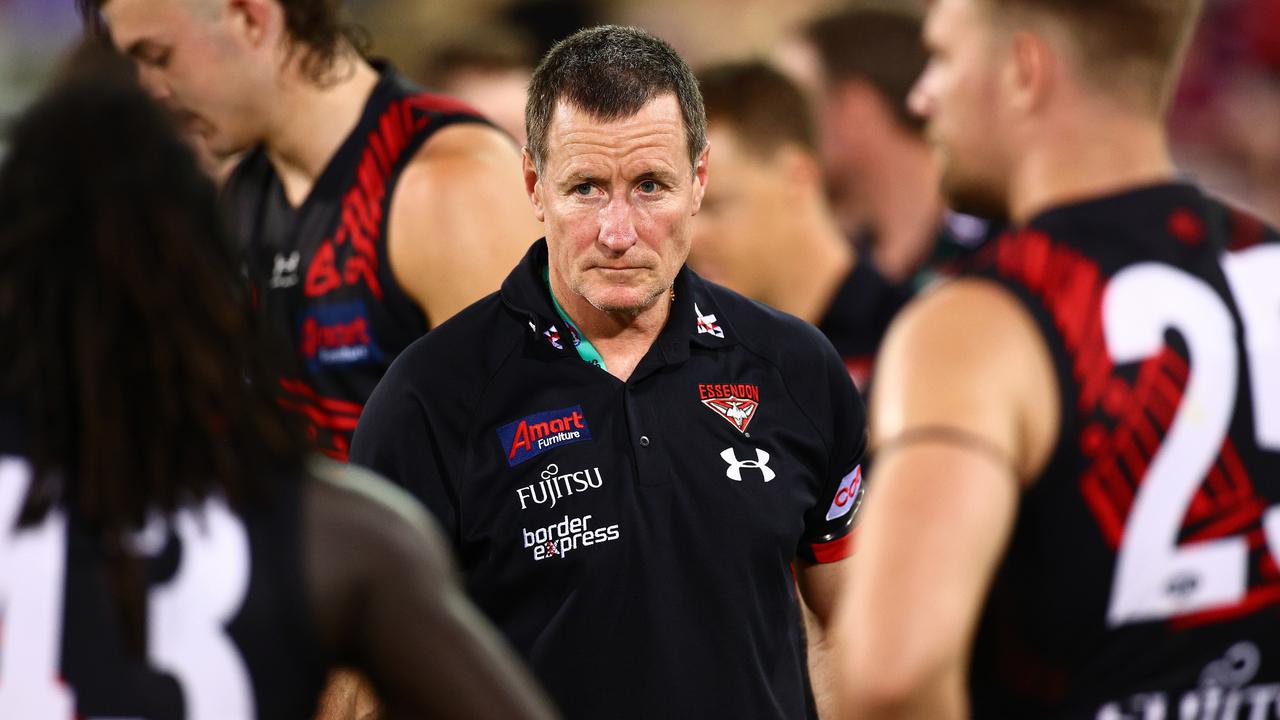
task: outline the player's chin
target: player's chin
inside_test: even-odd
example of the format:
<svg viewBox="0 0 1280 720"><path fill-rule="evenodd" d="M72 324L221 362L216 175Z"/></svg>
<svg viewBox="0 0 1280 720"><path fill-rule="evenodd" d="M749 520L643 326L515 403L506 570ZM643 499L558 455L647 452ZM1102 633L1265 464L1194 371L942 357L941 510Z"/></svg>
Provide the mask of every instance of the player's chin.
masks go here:
<svg viewBox="0 0 1280 720"><path fill-rule="evenodd" d="M971 179L956 171L954 167L949 166L944 171L940 185L942 195L948 207L958 212L985 218L999 218L1006 214L1006 199L994 186Z"/></svg>

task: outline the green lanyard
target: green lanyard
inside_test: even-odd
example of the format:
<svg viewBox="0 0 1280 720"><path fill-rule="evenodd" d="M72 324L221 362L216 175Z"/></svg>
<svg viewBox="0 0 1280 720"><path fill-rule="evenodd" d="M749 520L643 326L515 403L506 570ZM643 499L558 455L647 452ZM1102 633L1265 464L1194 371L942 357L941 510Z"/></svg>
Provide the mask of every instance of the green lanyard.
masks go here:
<svg viewBox="0 0 1280 720"><path fill-rule="evenodd" d="M577 352L581 359L607 372L607 368L604 359L597 350L566 314L556 299L549 280L549 267L544 269L544 280L547 284L548 291L554 307L563 321L572 328L577 341L574 345Z"/></svg>

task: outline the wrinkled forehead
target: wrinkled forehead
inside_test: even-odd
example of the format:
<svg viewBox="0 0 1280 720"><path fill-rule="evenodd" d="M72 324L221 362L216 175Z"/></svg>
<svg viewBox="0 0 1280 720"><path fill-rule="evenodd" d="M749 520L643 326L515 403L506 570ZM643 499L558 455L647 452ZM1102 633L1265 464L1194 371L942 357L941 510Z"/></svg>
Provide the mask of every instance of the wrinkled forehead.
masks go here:
<svg viewBox="0 0 1280 720"><path fill-rule="evenodd" d="M676 96L670 92L653 98L633 113L610 118L611 113L599 113L576 106L564 98L557 101L550 119L547 136L547 155L554 162L578 161L657 162L688 170L688 158L684 124Z"/></svg>

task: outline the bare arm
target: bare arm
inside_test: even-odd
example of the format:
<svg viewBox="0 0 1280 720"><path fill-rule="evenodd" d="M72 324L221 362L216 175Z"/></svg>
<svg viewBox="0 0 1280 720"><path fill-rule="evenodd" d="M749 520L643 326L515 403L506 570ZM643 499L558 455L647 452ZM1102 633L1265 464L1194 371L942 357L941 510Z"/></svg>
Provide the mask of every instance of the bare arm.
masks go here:
<svg viewBox="0 0 1280 720"><path fill-rule="evenodd" d="M877 364L880 373L871 411L872 446L876 454L854 568L838 620L841 704L846 717L944 719L968 717L967 669L973 636L990 583L1012 532L1022 480L1032 478L1043 468L1056 440L1058 420L1057 392L1051 358L1029 315L1004 291L986 282L956 281L923 298L896 321Z"/></svg>
<svg viewBox="0 0 1280 720"><path fill-rule="evenodd" d="M356 673L343 669L336 669L330 672L326 686L319 700L314 720L357 720L357 698L361 681Z"/></svg>
<svg viewBox="0 0 1280 720"><path fill-rule="evenodd" d="M384 705L379 718L413 718L539 719L555 717L547 700L512 651L463 594L443 540L423 510L401 490L368 474L348 467L323 471L307 491L304 535L309 596L326 645L368 676Z"/></svg>
<svg viewBox="0 0 1280 720"><path fill-rule="evenodd" d="M367 679L355 670L343 668L331 671L325 688L319 700L315 720L378 720L380 710L378 702Z"/></svg>
<svg viewBox="0 0 1280 720"><path fill-rule="evenodd" d="M835 693L838 681L832 661L833 626L836 615L836 598L847 584L851 558L832 563L816 564L797 562L797 581L802 601L802 612L804 617L810 678L819 718L825 719L837 717Z"/></svg>
<svg viewBox="0 0 1280 720"><path fill-rule="evenodd" d="M388 229L388 252L392 271L399 285L419 304L433 326L500 287L501 282L542 232L523 190L520 156L514 144L497 130L477 123L447 126L429 140L402 174L392 197Z"/></svg>

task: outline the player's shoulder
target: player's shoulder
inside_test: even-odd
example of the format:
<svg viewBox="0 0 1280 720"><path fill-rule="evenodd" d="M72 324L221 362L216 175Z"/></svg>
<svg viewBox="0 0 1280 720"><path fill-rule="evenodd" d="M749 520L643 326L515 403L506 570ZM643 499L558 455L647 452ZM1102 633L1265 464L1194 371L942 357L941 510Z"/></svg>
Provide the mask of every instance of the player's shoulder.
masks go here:
<svg viewBox="0 0 1280 720"><path fill-rule="evenodd" d="M1225 241L1225 248L1230 251L1240 251L1260 246L1275 246L1280 243L1280 227L1265 220L1256 212L1224 199L1211 196L1208 200L1219 222Z"/></svg>
<svg viewBox="0 0 1280 720"><path fill-rule="evenodd" d="M304 503L309 521L322 523L334 530L333 535L363 544L390 547L418 546L430 523L423 507L406 491L372 472L356 465L340 464L317 456L309 462L306 471Z"/></svg>
<svg viewBox="0 0 1280 720"><path fill-rule="evenodd" d="M477 160L496 157L506 160L519 156L519 148L513 139L503 131L485 122L454 123L435 132L414 157L414 164L442 164L461 159Z"/></svg>
<svg viewBox="0 0 1280 720"><path fill-rule="evenodd" d="M838 355L828 338L815 326L801 319L704 279L695 277L697 281L695 293L695 310L698 322L705 322L709 314L716 314L736 342L755 355L783 369L785 378L792 369L808 368L818 369L828 362L840 363ZM707 299L705 309L696 302L696 294L703 294Z"/></svg>
<svg viewBox="0 0 1280 720"><path fill-rule="evenodd" d="M1000 347L1024 334L1026 329L1034 327L1024 303L1004 285L979 276L962 276L942 281L918 295L898 315L893 322L885 344L886 351L903 354L905 360L913 356L923 355L947 357L964 350L983 356L1000 356Z"/></svg>
<svg viewBox="0 0 1280 720"><path fill-rule="evenodd" d="M527 330L502 300L499 292L493 292L465 308L410 344L392 363L379 386L408 389L423 396L437 399L456 396L466 397L487 382L509 358Z"/></svg>
<svg viewBox="0 0 1280 720"><path fill-rule="evenodd" d="M512 139L502 131L485 122L453 123L433 133L407 162L398 180L396 198L400 202L408 202L412 207L431 206L443 201L451 204L473 193L478 184L517 180L521 152Z"/></svg>
<svg viewBox="0 0 1280 720"><path fill-rule="evenodd" d="M316 458L307 467L300 505L303 518L304 577L313 615L322 637L334 646L329 650L341 656L360 643L351 635L352 608L366 603L372 588L402 581L413 573L432 573L443 579L450 565L443 541L424 508L402 489L365 469Z"/></svg>

